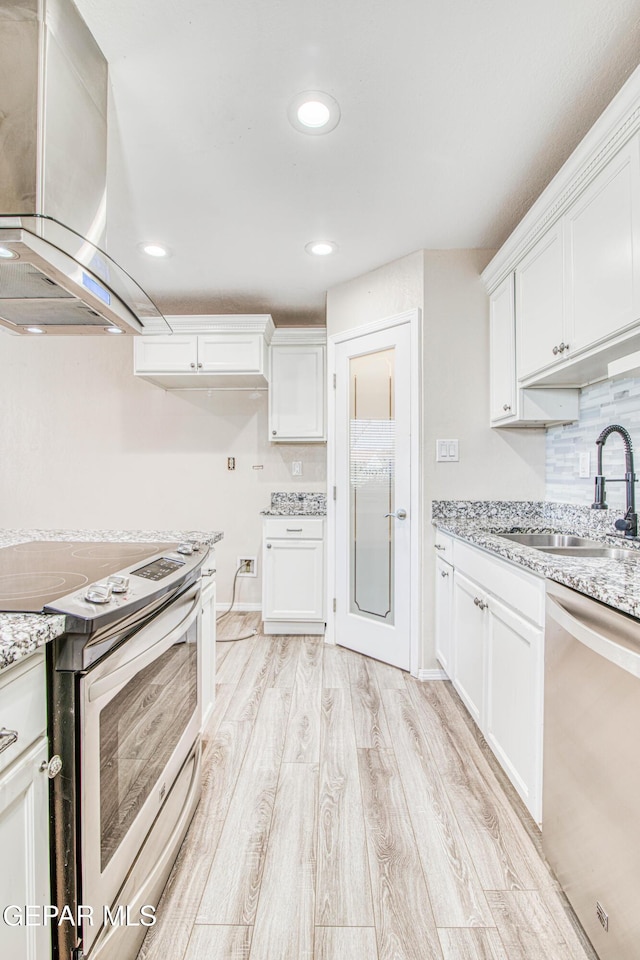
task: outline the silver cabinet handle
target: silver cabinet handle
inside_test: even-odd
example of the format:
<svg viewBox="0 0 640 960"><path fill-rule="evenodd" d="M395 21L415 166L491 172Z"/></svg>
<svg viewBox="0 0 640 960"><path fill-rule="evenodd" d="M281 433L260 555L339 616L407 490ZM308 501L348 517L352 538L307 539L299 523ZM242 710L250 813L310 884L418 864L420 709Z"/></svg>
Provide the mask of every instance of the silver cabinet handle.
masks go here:
<svg viewBox="0 0 640 960"><path fill-rule="evenodd" d="M435 549L441 551L446 551L446 547L440 544L435 543L434 546Z"/></svg>
<svg viewBox="0 0 640 960"><path fill-rule="evenodd" d="M510 411L512 409L510 404L506 404L506 402L503 406L503 409L506 413L506 411Z"/></svg>
<svg viewBox="0 0 640 960"><path fill-rule="evenodd" d="M62 760L59 755L54 755L49 761L43 760L39 768L41 772L46 772L49 779L55 778L60 772L63 765Z"/></svg>
<svg viewBox="0 0 640 960"><path fill-rule="evenodd" d="M275 436L277 435L277 431L274 429L272 429L272 435Z"/></svg>
<svg viewBox="0 0 640 960"><path fill-rule="evenodd" d="M560 353L564 352L564 351L569 349L569 343L566 344L562 341L558 348Z"/></svg>
<svg viewBox="0 0 640 960"><path fill-rule="evenodd" d="M190 365L191 368L194 369L195 369L196 365L195 362L191 362Z"/></svg>
<svg viewBox="0 0 640 960"><path fill-rule="evenodd" d="M443 570L442 570L440 575L441 575L442 578L445 578L449 576L448 572Z"/></svg>
<svg viewBox="0 0 640 960"><path fill-rule="evenodd" d="M198 364L197 365L200 370L203 366L202 362L198 362Z"/></svg>
<svg viewBox="0 0 640 960"><path fill-rule="evenodd" d="M10 730L3 726L0 730L0 754L18 741L18 731Z"/></svg>
<svg viewBox="0 0 640 960"><path fill-rule="evenodd" d="M559 348L558 346L554 346L552 349L552 353L556 356L559 352Z"/></svg>
<svg viewBox="0 0 640 960"><path fill-rule="evenodd" d="M483 610L489 605L481 599L482 598L474 597L474 604L479 607L480 610Z"/></svg>
<svg viewBox="0 0 640 960"><path fill-rule="evenodd" d="M407 512L404 508L399 508L393 513L388 513L383 516L388 517L392 517L399 520L404 520L407 516Z"/></svg>
<svg viewBox="0 0 640 960"><path fill-rule="evenodd" d="M286 528L286 532L302 532L303 530L303 528Z"/></svg>
<svg viewBox="0 0 640 960"><path fill-rule="evenodd" d="M267 543L266 546L267 549L272 549L272 545L271 543Z"/></svg>

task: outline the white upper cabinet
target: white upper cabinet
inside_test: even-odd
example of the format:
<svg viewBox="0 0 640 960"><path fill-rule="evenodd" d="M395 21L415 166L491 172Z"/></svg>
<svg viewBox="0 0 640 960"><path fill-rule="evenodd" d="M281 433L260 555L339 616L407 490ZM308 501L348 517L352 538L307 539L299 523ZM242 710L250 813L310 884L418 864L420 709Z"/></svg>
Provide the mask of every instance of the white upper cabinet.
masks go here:
<svg viewBox="0 0 640 960"><path fill-rule="evenodd" d="M602 341L640 319L640 166L638 137L634 137L595 178L567 214L565 220L566 253L568 279L568 315L574 325L574 349L579 350Z"/></svg>
<svg viewBox="0 0 640 960"><path fill-rule="evenodd" d="M516 307L517 375L519 380L525 379L538 370L560 360L569 348L571 339L565 325L564 296L564 271L562 225L559 221L542 237L529 253L518 265L515 272L516 296Z"/></svg>
<svg viewBox="0 0 640 960"><path fill-rule="evenodd" d="M253 389L266 387L268 380L268 348L274 328L270 315L238 316L178 316L166 318L175 332L171 335L136 337L134 343L134 373L166 389Z"/></svg>
<svg viewBox="0 0 640 960"><path fill-rule="evenodd" d="M325 421L325 331L299 329L276 331L271 345L270 359L269 414L269 439L273 442L318 442L326 440Z"/></svg>
<svg viewBox="0 0 640 960"><path fill-rule="evenodd" d="M516 381L515 359L516 321L514 305L514 275L509 275L492 294L490 300L490 411L492 427L515 427L538 426L569 422L578 418L580 400L576 389L549 389L521 388ZM522 288L526 290L529 303L535 298L529 297L528 278L526 270L522 279ZM557 249L553 243L545 249L534 263L538 264L545 257L546 251Z"/></svg>
<svg viewBox="0 0 640 960"><path fill-rule="evenodd" d="M517 381L520 388L577 388L608 376L608 364L640 350L640 70L639 66L482 273L490 296L497 295L506 277L515 272L516 356ZM497 408L492 407L492 420L496 419Z"/></svg>

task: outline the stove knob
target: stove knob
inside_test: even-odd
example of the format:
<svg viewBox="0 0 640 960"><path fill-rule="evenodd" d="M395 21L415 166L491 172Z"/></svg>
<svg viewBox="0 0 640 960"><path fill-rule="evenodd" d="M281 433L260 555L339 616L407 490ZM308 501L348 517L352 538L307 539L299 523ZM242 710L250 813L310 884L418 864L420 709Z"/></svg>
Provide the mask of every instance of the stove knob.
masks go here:
<svg viewBox="0 0 640 960"><path fill-rule="evenodd" d="M112 586L108 583L97 583L90 585L85 595L85 600L92 603L101 604L106 604L110 602L112 595Z"/></svg>
<svg viewBox="0 0 640 960"><path fill-rule="evenodd" d="M129 587L129 577L122 575L112 575L108 577L107 584L111 586L113 593L118 594L125 593Z"/></svg>
<svg viewBox="0 0 640 960"><path fill-rule="evenodd" d="M193 551L193 544L186 542L180 544L177 548L177 553L185 555L192 555Z"/></svg>
<svg viewBox="0 0 640 960"><path fill-rule="evenodd" d="M197 552L200 550L201 546L200 542L195 540L192 540L188 542L191 545L193 552Z"/></svg>

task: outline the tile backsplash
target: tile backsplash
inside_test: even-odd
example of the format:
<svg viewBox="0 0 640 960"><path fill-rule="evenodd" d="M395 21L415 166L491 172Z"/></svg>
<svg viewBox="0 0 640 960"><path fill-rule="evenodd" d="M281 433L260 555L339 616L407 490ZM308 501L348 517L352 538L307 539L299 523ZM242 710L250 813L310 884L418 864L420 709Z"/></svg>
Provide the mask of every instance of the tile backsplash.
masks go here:
<svg viewBox="0 0 640 960"><path fill-rule="evenodd" d="M579 421L571 424L549 428L546 433L546 499L587 504L592 502L594 493L594 478L597 467L597 450L595 441L603 428L609 424L616 423L626 428L631 435L636 463L636 473L640 472L640 377L604 381L585 388L580 393ZM603 470L606 477L624 477L624 448L620 436L609 436L604 449ZM622 510L625 502L624 483L607 484L607 501L611 509ZM579 458L584 451L591 454L589 479L579 479Z"/></svg>

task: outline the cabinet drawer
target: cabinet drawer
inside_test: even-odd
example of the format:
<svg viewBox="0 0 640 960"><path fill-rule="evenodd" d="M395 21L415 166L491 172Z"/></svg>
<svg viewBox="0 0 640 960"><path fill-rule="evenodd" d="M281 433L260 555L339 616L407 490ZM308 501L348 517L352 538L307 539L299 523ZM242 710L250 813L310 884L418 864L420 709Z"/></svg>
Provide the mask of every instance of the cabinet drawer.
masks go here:
<svg viewBox="0 0 640 960"><path fill-rule="evenodd" d="M545 583L542 577L526 572L503 560L497 558L479 548L455 540L453 556L453 561L455 568L474 580L485 590L499 597L515 610L535 624L544 625Z"/></svg>
<svg viewBox="0 0 640 960"><path fill-rule="evenodd" d="M17 740L0 752L0 771L5 769L46 731L46 692L44 654L38 653L26 660L4 670L0 676L0 728L17 732ZM0 746L8 741L4 737L0 742Z"/></svg>
<svg viewBox="0 0 640 960"><path fill-rule="evenodd" d="M449 563L453 563L453 538L447 534L436 528L434 548L437 555Z"/></svg>
<svg viewBox="0 0 640 960"><path fill-rule="evenodd" d="M317 518L286 517L288 518L268 518L264 520L263 534L265 538L298 539L322 539L324 530L324 518Z"/></svg>

